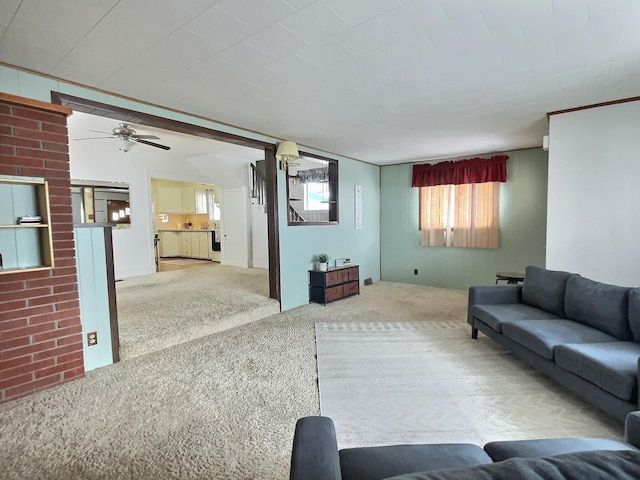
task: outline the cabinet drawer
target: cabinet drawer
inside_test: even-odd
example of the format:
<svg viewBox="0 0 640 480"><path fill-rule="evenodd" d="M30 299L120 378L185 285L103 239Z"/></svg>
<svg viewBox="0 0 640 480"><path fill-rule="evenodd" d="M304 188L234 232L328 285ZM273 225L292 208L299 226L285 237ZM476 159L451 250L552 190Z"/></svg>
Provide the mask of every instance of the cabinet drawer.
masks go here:
<svg viewBox="0 0 640 480"><path fill-rule="evenodd" d="M359 294L359 282L357 281L353 281L355 282L350 282L344 285L344 296L347 296Z"/></svg>
<svg viewBox="0 0 640 480"><path fill-rule="evenodd" d="M338 275L338 283L344 283L348 281L349 281L349 269L345 269L343 270L339 270L337 271Z"/></svg>
<svg viewBox="0 0 640 480"><path fill-rule="evenodd" d="M328 272L325 274L325 278L326 286L338 285L339 281L338 271L331 271L333 272Z"/></svg>
<svg viewBox="0 0 640 480"><path fill-rule="evenodd" d="M348 270L349 274L347 275L349 276L348 280L352 281L354 280L358 280L359 278L359 267L353 267Z"/></svg>
<svg viewBox="0 0 640 480"><path fill-rule="evenodd" d="M338 286L327 288L326 291L325 295L326 295L325 299L327 303L330 302L343 298L344 294L343 286L342 285L338 285Z"/></svg>

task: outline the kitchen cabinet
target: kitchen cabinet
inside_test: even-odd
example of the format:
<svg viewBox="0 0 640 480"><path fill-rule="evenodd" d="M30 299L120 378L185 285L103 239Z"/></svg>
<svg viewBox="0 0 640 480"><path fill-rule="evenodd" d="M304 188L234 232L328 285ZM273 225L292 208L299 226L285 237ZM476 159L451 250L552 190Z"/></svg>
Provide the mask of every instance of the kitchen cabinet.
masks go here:
<svg viewBox="0 0 640 480"><path fill-rule="evenodd" d="M181 213L196 213L196 206L195 187L183 187L181 190Z"/></svg>
<svg viewBox="0 0 640 480"><path fill-rule="evenodd" d="M192 241L191 236L192 236L191 232L180 232L181 246L181 256L186 257L192 257Z"/></svg>
<svg viewBox="0 0 640 480"><path fill-rule="evenodd" d="M208 213L207 194L205 190L198 190L194 187L185 187L159 186L157 190L157 195L156 204L158 213L191 213L204 214Z"/></svg>
<svg viewBox="0 0 640 480"><path fill-rule="evenodd" d="M181 232L183 239L182 245L183 247L182 256L201 259L209 259L209 250L210 252L209 244L210 232L200 232L190 231L188 232Z"/></svg>
<svg viewBox="0 0 640 480"><path fill-rule="evenodd" d="M0 265L0 274L6 274L50 269L54 268L54 261L52 235L50 225L50 209L48 187L48 182L41 178L10 176L0 176L0 240L0 255L2 255Z"/></svg>
<svg viewBox="0 0 640 480"><path fill-rule="evenodd" d="M206 259L210 259L211 243L211 232L199 232L195 235L197 235L199 246L199 258Z"/></svg>
<svg viewBox="0 0 640 480"><path fill-rule="evenodd" d="M181 256L182 252L181 240L179 232L165 231L160 233L160 244L161 250L160 257L176 257Z"/></svg>
<svg viewBox="0 0 640 480"><path fill-rule="evenodd" d="M178 187L158 187L157 192L157 207L158 213L178 213L182 212L182 189Z"/></svg>
<svg viewBox="0 0 640 480"><path fill-rule="evenodd" d="M160 232L160 239L161 257L181 257L201 259L211 259L211 238L212 232L208 231L199 231L188 230L184 231L164 231Z"/></svg>

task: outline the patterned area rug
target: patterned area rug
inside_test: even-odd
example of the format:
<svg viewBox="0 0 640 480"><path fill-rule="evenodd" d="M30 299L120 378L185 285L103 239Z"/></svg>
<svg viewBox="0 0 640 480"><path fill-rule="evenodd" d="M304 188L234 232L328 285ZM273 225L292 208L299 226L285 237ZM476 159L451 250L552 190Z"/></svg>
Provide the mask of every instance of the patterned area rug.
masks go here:
<svg viewBox="0 0 640 480"><path fill-rule="evenodd" d="M456 442L483 444L493 440L581 436L621 439L623 434L621 425L514 357L488 338L470 339L468 324L458 321L430 321L420 322L316 323L317 356L321 414L332 418L335 422L339 448L390 444Z"/></svg>

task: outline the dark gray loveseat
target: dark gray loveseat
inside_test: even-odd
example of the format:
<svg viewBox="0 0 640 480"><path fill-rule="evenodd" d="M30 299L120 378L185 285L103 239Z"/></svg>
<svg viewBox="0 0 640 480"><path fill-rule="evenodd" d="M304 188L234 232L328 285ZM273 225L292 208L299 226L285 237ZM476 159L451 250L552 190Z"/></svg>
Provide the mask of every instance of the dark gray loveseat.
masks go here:
<svg viewBox="0 0 640 480"><path fill-rule="evenodd" d="M486 444L484 448L471 444L440 444L398 445L374 447L353 448L338 450L334 425L329 417L306 417L299 419L296 425L291 458L290 480L480 480L484 479L527 480L543 479L548 480L605 480L616 479L627 480L640 478L640 453L636 447L640 447L640 412L634 412L626 418L626 442L597 438L575 438L499 441Z"/></svg>
<svg viewBox="0 0 640 480"><path fill-rule="evenodd" d="M630 288L600 283L575 274L528 266L523 285L489 286L474 286L469 289L468 322L472 327L472 337L477 338L478 330L503 345L517 356L613 417L623 422L628 413L638 409L638 379L640 348L640 288Z"/></svg>

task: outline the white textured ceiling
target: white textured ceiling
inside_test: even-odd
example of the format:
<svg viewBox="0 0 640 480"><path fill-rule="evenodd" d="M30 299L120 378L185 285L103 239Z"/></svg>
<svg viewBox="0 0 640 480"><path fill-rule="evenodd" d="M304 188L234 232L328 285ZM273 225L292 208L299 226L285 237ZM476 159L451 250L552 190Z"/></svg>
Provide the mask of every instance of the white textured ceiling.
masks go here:
<svg viewBox="0 0 640 480"><path fill-rule="evenodd" d="M251 148L238 145L152 127L144 125L130 124L138 135L155 135L160 139L149 141L170 147L169 151L142 144L136 144L130 152L125 153L118 150L118 144L115 136L111 134L114 127L118 127L120 120L112 118L103 117L80 112L76 112L68 118L68 127L70 142L70 156L73 163L73 158L89 158L96 153L121 156L125 155L129 158L137 158L140 152L159 157L170 158L177 163L186 162L194 158L206 155L214 155L219 158L232 159L242 165L264 159L264 150Z"/></svg>
<svg viewBox="0 0 640 480"><path fill-rule="evenodd" d="M1 0L0 5L0 61L100 89L209 118L337 154L381 164L540 146L548 128L546 112L640 95L640 0L46 0Z"/></svg>

